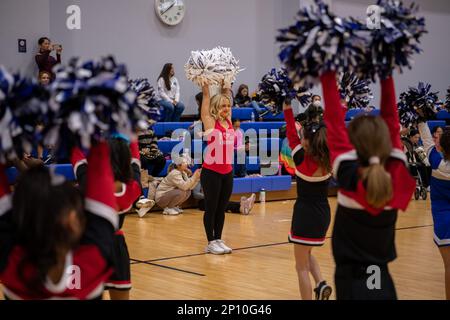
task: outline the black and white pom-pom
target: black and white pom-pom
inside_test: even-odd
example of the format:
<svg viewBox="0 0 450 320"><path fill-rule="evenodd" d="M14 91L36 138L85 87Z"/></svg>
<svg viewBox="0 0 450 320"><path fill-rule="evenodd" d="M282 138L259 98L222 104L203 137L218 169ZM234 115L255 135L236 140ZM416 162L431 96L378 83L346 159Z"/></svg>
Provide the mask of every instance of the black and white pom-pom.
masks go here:
<svg viewBox="0 0 450 320"><path fill-rule="evenodd" d="M204 84L215 85L220 85L226 76L228 78L233 82L239 72L244 71L239 66L239 62L233 55L229 48L219 47L213 48L215 49L204 51L193 51L185 67L186 77L191 81L200 86Z"/></svg>
<svg viewBox="0 0 450 320"><path fill-rule="evenodd" d="M327 71L346 72L353 72L359 69L365 59L367 43L367 32L363 32L363 26L355 20L337 17L330 12L327 5L320 0L316 0L316 6L302 8L298 13L295 25L280 30L276 40L281 44L281 50L279 57L284 66L288 70L289 76L295 84L310 88L319 82L321 75Z"/></svg>
<svg viewBox="0 0 450 320"><path fill-rule="evenodd" d="M341 97L343 99L346 101L348 109L363 109L367 107L373 98L372 92L370 88L370 83L368 80L360 79L356 74L344 73L340 73L339 86Z"/></svg>
<svg viewBox="0 0 450 320"><path fill-rule="evenodd" d="M444 106L447 110L449 113L450 111L450 86L447 90L446 100Z"/></svg>
<svg viewBox="0 0 450 320"><path fill-rule="evenodd" d="M13 75L6 70L3 66L0 66L0 162L23 157L24 153L29 154L36 148L41 139L40 133L37 126L45 123L48 109L48 103L49 95L48 91L33 80L22 78L18 75Z"/></svg>
<svg viewBox="0 0 450 320"><path fill-rule="evenodd" d="M400 122L405 128L415 124L420 121L426 121L435 119L436 111L437 113L437 106L439 101L437 92L431 92L431 85L425 83L419 82L418 87L410 87L408 91L401 94L400 97L400 101L398 105L399 110Z"/></svg>
<svg viewBox="0 0 450 320"><path fill-rule="evenodd" d="M381 79L385 79L391 75L394 69L398 69L401 73L404 68L411 68L413 54L422 52L419 46L421 37L427 32L425 26L425 18L417 18L418 6L413 3L408 7L398 0L378 0L378 6L381 7L381 19L379 27L377 26L371 31L372 37L367 60L368 65L365 66L365 74L369 78L375 79L375 75L379 75Z"/></svg>
<svg viewBox="0 0 450 320"><path fill-rule="evenodd" d="M161 121L161 113L160 106L156 98L155 91L153 87L145 77L144 79L138 79L130 80L129 83L131 88L137 95L137 104L148 117L150 119L157 121Z"/></svg>
<svg viewBox="0 0 450 320"><path fill-rule="evenodd" d="M293 89L293 85L292 82L288 76L286 70L282 69L276 69L274 68L268 73L263 77L259 85L259 90L258 95L262 103L268 106L275 107L280 110L286 98L293 99L297 98L297 91Z"/></svg>
<svg viewBox="0 0 450 320"><path fill-rule="evenodd" d="M302 106L303 108L307 108L312 102L312 93L305 87L301 87L297 90L297 94L296 97L299 102Z"/></svg>
<svg viewBox="0 0 450 320"><path fill-rule="evenodd" d="M69 153L73 143L89 150L91 143L118 133L126 135L130 135L137 128L146 129L146 117L137 105L137 94L129 87L126 67L116 63L113 57L108 57L95 61L83 62L76 58L71 60L67 66L61 66L56 71L56 78L51 87L52 97L50 104L51 122L45 129L45 144L50 145L55 145L58 153L57 157L66 157Z"/></svg>

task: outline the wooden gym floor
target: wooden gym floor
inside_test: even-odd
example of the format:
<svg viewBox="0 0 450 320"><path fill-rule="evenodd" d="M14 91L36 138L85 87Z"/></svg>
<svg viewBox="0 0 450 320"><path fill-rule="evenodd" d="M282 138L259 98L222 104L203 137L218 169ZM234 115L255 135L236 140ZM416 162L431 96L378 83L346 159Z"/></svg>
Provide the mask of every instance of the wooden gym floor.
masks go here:
<svg viewBox="0 0 450 320"><path fill-rule="evenodd" d="M131 299L162 300L229 299L246 300L276 300L280 299L291 300L300 299L293 255L293 245L287 242L287 236L290 226L294 200L256 204L250 216L227 214L223 238L234 250L233 254L222 256L208 255L203 252L206 244L202 220L203 214L197 210L187 210L181 216L164 216L159 213L151 213L141 220L135 215L127 216L124 228L130 253L133 287ZM400 299L444 299L444 269L438 250L433 242L433 231L429 200L425 201L416 201L412 200L407 213L401 213L398 220L396 242L398 257L390 266ZM328 238L326 246L312 250L319 262L326 279L333 285L334 264L331 251L331 239ZM330 201L333 213L336 206L336 198L331 196ZM330 227L328 237L332 236Z"/></svg>
<svg viewBox="0 0 450 320"><path fill-rule="evenodd" d="M197 210L187 210L180 216L166 216L156 213L151 213L142 220L133 215L128 217L124 228L131 257L133 261L131 266L133 286L131 299L236 299L240 300L265 299L299 299L299 293L293 253L293 245L287 242L287 236L290 226L294 201L290 200L257 204L250 216L227 214L223 238L234 250L233 255L217 256L203 253L206 243L202 220L203 214ZM433 232L430 201L412 201L407 212L399 215L396 240L398 258L390 266L400 299L444 299L444 269L438 250L433 242ZM321 265L323 274L329 282L333 284L334 263L331 251L331 239L327 240L326 246L312 250ZM331 196L330 201L333 213L336 206L336 198ZM331 227L327 236L331 236Z"/></svg>

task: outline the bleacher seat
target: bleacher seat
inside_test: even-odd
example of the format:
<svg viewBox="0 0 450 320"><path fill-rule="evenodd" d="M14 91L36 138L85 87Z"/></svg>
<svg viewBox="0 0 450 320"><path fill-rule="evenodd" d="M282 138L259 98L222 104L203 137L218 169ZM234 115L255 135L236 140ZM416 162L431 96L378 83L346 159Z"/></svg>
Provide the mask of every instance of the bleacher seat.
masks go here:
<svg viewBox="0 0 450 320"><path fill-rule="evenodd" d="M282 126L286 124L285 122L245 122L241 123L241 128L244 132L249 129L253 129L259 133L260 131L261 130L267 130L269 134L271 129L272 130L279 130Z"/></svg>
<svg viewBox="0 0 450 320"><path fill-rule="evenodd" d="M450 112L449 112L445 110L442 110L438 112L436 116L438 120L450 120Z"/></svg>
<svg viewBox="0 0 450 320"><path fill-rule="evenodd" d="M444 128L446 125L446 121L444 120L435 120L431 121L428 121L427 123L431 131L435 127L440 126Z"/></svg>
<svg viewBox="0 0 450 320"><path fill-rule="evenodd" d="M239 119L242 121L247 121L252 119L252 115L254 111L252 108L233 108L232 111L232 119Z"/></svg>
<svg viewBox="0 0 450 320"><path fill-rule="evenodd" d="M347 111L345 117L345 121L350 121L362 113L363 111L359 109L351 109Z"/></svg>
<svg viewBox="0 0 450 320"><path fill-rule="evenodd" d="M282 144L282 139L276 138L262 138L258 139L258 151L261 152L267 153L267 151L271 151L276 146L278 146L278 153L280 152ZM252 144L252 141L249 142Z"/></svg>
<svg viewBox="0 0 450 320"><path fill-rule="evenodd" d="M170 155L174 147L181 143L183 143L183 141L171 140L164 140L162 141L158 141L158 147L161 152L166 155Z"/></svg>
<svg viewBox="0 0 450 320"><path fill-rule="evenodd" d="M263 117L264 121L279 121L284 120L284 114L282 113L280 113L277 115L276 116L271 113L269 113Z"/></svg>
<svg viewBox="0 0 450 320"><path fill-rule="evenodd" d="M190 122L157 122L153 127L153 129L157 137L163 137L165 136L167 132L172 132L178 129L184 129L186 130L194 123Z"/></svg>
<svg viewBox="0 0 450 320"><path fill-rule="evenodd" d="M71 181L76 181L75 176L73 170L73 168L71 164L60 164L56 165L52 165L48 166L51 170L54 170L55 174L64 176L66 180ZM11 185L15 183L19 175L19 172L15 167L11 167L6 170L6 174L8 181Z"/></svg>
<svg viewBox="0 0 450 320"><path fill-rule="evenodd" d="M239 119L242 121L247 121L252 119L252 114L254 114L256 120L257 116L253 108L233 108L232 111L232 119ZM262 118L266 121L283 121L284 119L284 115L285 114L281 113L275 116L271 113L270 112Z"/></svg>
<svg viewBox="0 0 450 320"><path fill-rule="evenodd" d="M239 178L235 178L233 188L233 194L252 193L258 193L263 189L268 192L273 191L277 191L290 190L292 184L292 180L291 176L269 176L271 177Z"/></svg>

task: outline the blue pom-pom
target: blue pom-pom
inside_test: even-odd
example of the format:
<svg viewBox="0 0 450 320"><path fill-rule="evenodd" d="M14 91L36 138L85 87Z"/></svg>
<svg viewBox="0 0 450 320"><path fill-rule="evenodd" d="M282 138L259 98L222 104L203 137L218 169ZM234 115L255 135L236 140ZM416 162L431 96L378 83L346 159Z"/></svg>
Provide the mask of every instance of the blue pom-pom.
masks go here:
<svg viewBox="0 0 450 320"><path fill-rule="evenodd" d="M300 87L297 91L296 97L299 102L302 106L304 108L308 107L312 102L312 93L305 87Z"/></svg>
<svg viewBox="0 0 450 320"><path fill-rule="evenodd" d="M45 144L57 145L57 153L59 157L66 157L69 153L72 144L76 144L85 149L89 149L92 143L101 139L109 137L113 134L118 133L129 135L137 128L146 128L146 117L137 105L137 94L129 87L127 70L125 66L117 63L113 57L110 56L99 60L83 62L76 58L72 59L67 66L61 66L56 69L56 78L51 86L52 96L50 104L51 121L45 131Z"/></svg>
<svg viewBox="0 0 450 320"><path fill-rule="evenodd" d="M35 149L41 140L40 132L37 125L43 125L47 121L48 103L49 94L46 89L33 80L23 78L18 75L13 75L7 71L4 67L0 66L0 161L12 160L18 158L22 158L24 154L30 154L34 147Z"/></svg>
<svg viewBox="0 0 450 320"><path fill-rule="evenodd" d="M450 111L450 86L447 90L446 100L444 106L447 110L449 113Z"/></svg>
<svg viewBox="0 0 450 320"><path fill-rule="evenodd" d="M401 124L405 127L408 127L422 121L423 122L430 120L434 120L437 112L437 106L439 102L438 92L431 92L431 85L425 83L419 82L418 87L410 87L408 91L401 94L400 97L400 101L398 105L400 120Z"/></svg>
<svg viewBox="0 0 450 320"><path fill-rule="evenodd" d="M259 85L259 90L258 95L261 102L267 106L274 107L278 110L281 110L283 104L286 99L295 99L297 95L297 91L293 89L293 85L292 82L288 76L286 70L282 69L276 69L274 68L268 73L263 77Z"/></svg>
<svg viewBox="0 0 450 320"><path fill-rule="evenodd" d="M407 8L400 0L378 0L378 6L382 8L380 28L371 30L372 38L365 68L365 73L368 78L375 79L375 75L379 75L383 79L389 77L392 73L394 69L398 69L401 73L404 68L411 68L413 54L422 52L419 46L422 35L426 33L425 24L425 19L416 17L419 8L413 3Z"/></svg>
<svg viewBox="0 0 450 320"><path fill-rule="evenodd" d="M370 81L364 79L360 79L356 74L342 73L340 76L339 86L341 98L346 101L348 109L365 109L373 98L372 92L370 88Z"/></svg>
<svg viewBox="0 0 450 320"><path fill-rule="evenodd" d="M155 91L153 87L146 78L144 79L135 79L129 81L130 87L137 95L137 104L148 117L150 119L157 121L161 121L161 108L156 98Z"/></svg>
<svg viewBox="0 0 450 320"><path fill-rule="evenodd" d="M295 84L309 88L318 83L322 74L328 71L345 72L356 72L366 60L367 32L363 32L364 28L360 22L350 18L340 18L329 12L328 6L321 1L316 0L316 6L303 8L298 12L296 24L280 31L277 40L281 45L281 50L279 57L284 66L289 71L289 76Z"/></svg>

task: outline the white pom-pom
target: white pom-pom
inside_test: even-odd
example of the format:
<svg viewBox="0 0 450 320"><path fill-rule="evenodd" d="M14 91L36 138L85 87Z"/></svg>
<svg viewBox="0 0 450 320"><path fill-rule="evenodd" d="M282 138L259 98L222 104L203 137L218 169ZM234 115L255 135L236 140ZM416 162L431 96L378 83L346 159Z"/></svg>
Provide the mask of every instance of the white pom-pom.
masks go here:
<svg viewBox="0 0 450 320"><path fill-rule="evenodd" d="M233 55L229 48L218 47L207 51L193 51L190 58L185 66L185 70L187 78L200 86L204 85L204 84L220 86L222 81L226 78L233 82L235 80L238 73L244 70L239 67L239 62Z"/></svg>

